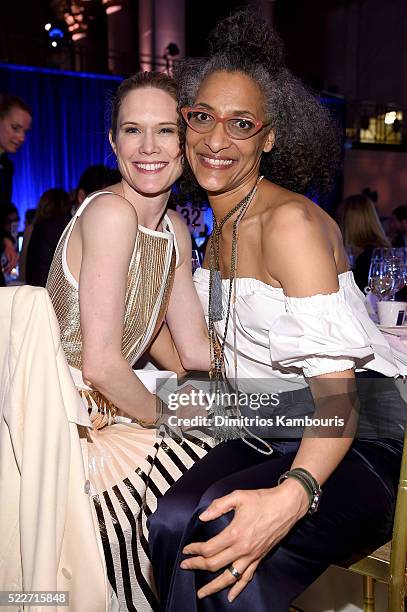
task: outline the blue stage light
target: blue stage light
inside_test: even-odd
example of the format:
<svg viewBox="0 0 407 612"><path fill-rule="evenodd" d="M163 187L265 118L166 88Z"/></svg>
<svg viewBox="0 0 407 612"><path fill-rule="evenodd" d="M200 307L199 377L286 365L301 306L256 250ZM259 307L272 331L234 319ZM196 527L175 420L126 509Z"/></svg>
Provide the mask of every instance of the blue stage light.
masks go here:
<svg viewBox="0 0 407 612"><path fill-rule="evenodd" d="M63 39L64 37L64 32L59 28L53 28L49 30L48 34L51 39L57 39L55 38Z"/></svg>

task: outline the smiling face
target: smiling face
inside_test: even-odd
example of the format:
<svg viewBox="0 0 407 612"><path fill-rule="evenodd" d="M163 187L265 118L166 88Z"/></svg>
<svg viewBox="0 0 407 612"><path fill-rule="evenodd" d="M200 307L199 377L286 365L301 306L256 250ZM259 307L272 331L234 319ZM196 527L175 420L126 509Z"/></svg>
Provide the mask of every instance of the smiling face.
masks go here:
<svg viewBox="0 0 407 612"><path fill-rule="evenodd" d="M177 123L178 118L176 101L165 91L152 87L144 87L132 90L126 95L121 104L115 135L110 134L110 139L113 149L117 156L118 166L123 179L137 192L148 195L157 195L169 191L172 185L182 172Z"/></svg>
<svg viewBox="0 0 407 612"><path fill-rule="evenodd" d="M212 131L204 134L199 133L188 127L186 134L186 152L188 161L199 184L210 193L226 193L245 185L258 175L261 153L271 151L274 140L273 132L265 128L250 138L242 140L235 139L228 135L221 123L217 123ZM230 116L244 117L266 122L263 95L257 83L243 72L214 72L202 82L193 106L211 111L221 117Z"/></svg>
<svg viewBox="0 0 407 612"><path fill-rule="evenodd" d="M26 134L31 127L32 119L28 112L14 105L3 118L0 118L0 153L16 153L25 140Z"/></svg>

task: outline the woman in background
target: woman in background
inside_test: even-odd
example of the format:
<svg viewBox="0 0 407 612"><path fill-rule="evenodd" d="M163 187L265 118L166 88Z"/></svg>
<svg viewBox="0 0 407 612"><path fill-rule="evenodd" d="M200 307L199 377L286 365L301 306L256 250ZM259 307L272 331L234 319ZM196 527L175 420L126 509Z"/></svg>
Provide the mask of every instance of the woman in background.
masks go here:
<svg viewBox="0 0 407 612"><path fill-rule="evenodd" d="M22 257L26 252L26 269L25 280L27 284L37 286L46 286L47 277L55 250L59 240L66 226L71 219L70 209L71 203L68 193L59 188L51 188L43 193L39 200L35 216L31 233L24 237L28 244L23 244L23 250Z"/></svg>
<svg viewBox="0 0 407 612"><path fill-rule="evenodd" d="M345 246L353 261L353 273L355 282L363 293L368 285L368 276L372 253L375 248L391 248L390 242L386 236L379 219L375 205L366 195L359 194L349 196L342 201L337 210L336 217L341 230Z"/></svg>

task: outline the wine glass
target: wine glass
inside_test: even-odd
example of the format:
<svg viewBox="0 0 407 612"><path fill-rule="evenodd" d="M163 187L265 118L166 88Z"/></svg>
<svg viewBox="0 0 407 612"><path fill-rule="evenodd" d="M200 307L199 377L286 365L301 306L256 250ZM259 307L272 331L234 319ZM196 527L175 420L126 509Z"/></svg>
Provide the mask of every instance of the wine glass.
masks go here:
<svg viewBox="0 0 407 612"><path fill-rule="evenodd" d="M372 261L375 261L384 260L394 256L396 254L396 250L394 248L390 247L377 247L373 249L372 254Z"/></svg>
<svg viewBox="0 0 407 612"><path fill-rule="evenodd" d="M389 267L385 265L385 260L379 260L372 260L372 262L369 271L369 286L371 291L379 300L389 300L393 293L394 281Z"/></svg>
<svg viewBox="0 0 407 612"><path fill-rule="evenodd" d="M404 268L405 285L406 283L407 285L407 249L406 247L394 248L396 257L400 258L403 264Z"/></svg>
<svg viewBox="0 0 407 612"><path fill-rule="evenodd" d="M405 285L406 280L405 277L405 266L404 259L396 256L392 256L384 260L384 269L388 271L389 274L393 280L393 286L390 297L391 300L394 300L396 293L400 291Z"/></svg>
<svg viewBox="0 0 407 612"><path fill-rule="evenodd" d="M373 294L381 300L394 300L395 294L403 288L406 283L406 268L403 259L392 255L381 259L377 258L372 260L369 272L369 286Z"/></svg>

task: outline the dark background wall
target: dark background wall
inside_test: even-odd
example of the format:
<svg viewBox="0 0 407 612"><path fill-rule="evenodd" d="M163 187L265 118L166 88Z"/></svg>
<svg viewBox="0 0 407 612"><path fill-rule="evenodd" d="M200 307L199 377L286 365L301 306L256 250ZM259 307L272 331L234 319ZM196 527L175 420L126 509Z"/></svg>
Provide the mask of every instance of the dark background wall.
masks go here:
<svg viewBox="0 0 407 612"><path fill-rule="evenodd" d="M273 23L285 41L288 63L292 70L314 88L330 90L341 94L350 99L360 99L381 102L393 102L407 107L407 0L276 0L272 2L250 2L262 6L272 15ZM206 35L218 19L225 16L239 6L247 4L243 2L209 0L203 4L201 11L197 2L186 2L187 31L187 53L193 55L206 55ZM267 5L271 6L271 11L267 10Z"/></svg>
<svg viewBox="0 0 407 612"><path fill-rule="evenodd" d="M333 89L350 99L361 99L379 102L397 102L402 105L407 105L407 2L403 0L382 1L382 0L278 0L274 3L275 9L275 22L287 45L289 61L294 71L319 88Z"/></svg>
<svg viewBox="0 0 407 612"><path fill-rule="evenodd" d="M187 54L201 56L207 53L206 39L209 31L217 21L239 7L250 3L269 16L285 41L289 66L314 88L334 90L350 99L372 100L378 102L394 102L407 107L407 0L249 0L207 0L203 3L185 0L185 41ZM25 2L2 0L0 26L0 62L7 62L55 67L64 62L63 68L68 69L69 56L63 60L61 49L51 50L43 28L45 23L63 14L64 0L32 0ZM101 0L91 0L85 4L93 7L86 46L92 58L88 67L90 71L107 72L106 48L107 44L106 19ZM131 22L128 30L136 44L138 36L138 0L127 0L127 20ZM125 44L123 31L122 46L134 51L134 60L130 72L138 69L137 45Z"/></svg>
<svg viewBox="0 0 407 612"><path fill-rule="evenodd" d="M345 99L348 112L347 127L354 128L349 116L349 109L360 108L368 101L375 105L393 105L392 109L404 112L400 130L407 144L407 0L206 0L202 3L190 0L150 0L159 12L160 3L167 2L185 8L185 49L187 55L206 56L208 33L218 20L248 3L257 7L274 25L281 35L286 45L287 61L291 69L316 91L337 94ZM15 0L2 0L0 24L0 62L72 70L78 68L78 54L82 70L103 74L114 73L121 76L139 70L138 42L140 34L139 8L144 0L121 0L126 9L107 19L101 0L82 2L91 17L86 38L74 45L67 34L65 40L56 50L51 48L44 26L49 20L64 29L63 13L65 6L76 0L33 0L22 2ZM386 150L373 144L357 150L358 145L350 140L345 154L344 177L344 195L368 187L379 192L379 209L385 213L406 200L403 177L407 176L406 147L395 147L386 157ZM109 57L109 28L115 25L118 36L118 52L126 51L127 56L115 63L115 72ZM10 81L0 75L0 90L10 89ZM30 139L40 127L38 112ZM378 168L386 169L379 177ZM101 149L99 161L105 160ZM353 133L359 133L357 125ZM24 154L28 155L27 145Z"/></svg>

